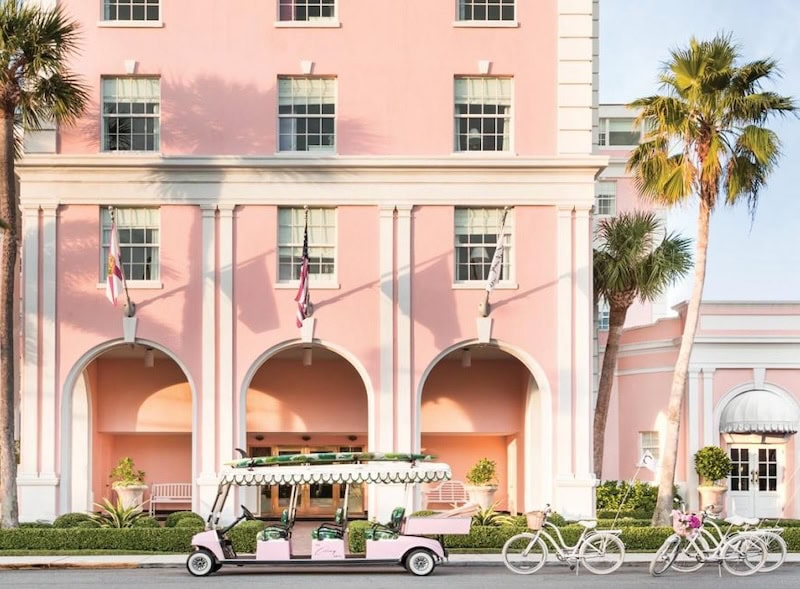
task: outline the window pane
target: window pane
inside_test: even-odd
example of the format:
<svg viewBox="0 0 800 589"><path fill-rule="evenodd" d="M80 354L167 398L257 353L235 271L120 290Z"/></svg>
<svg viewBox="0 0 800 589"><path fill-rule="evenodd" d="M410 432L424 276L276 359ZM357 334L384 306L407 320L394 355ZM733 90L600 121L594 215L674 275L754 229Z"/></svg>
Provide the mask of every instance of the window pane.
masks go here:
<svg viewBox="0 0 800 589"><path fill-rule="evenodd" d="M134 209L118 208L114 210L115 216L123 270L126 280L156 280L159 276L158 236L159 236L160 213L158 209ZM101 230L102 246L100 266L101 281L105 280L108 251L111 238L111 217L107 207L102 207L101 212Z"/></svg>
<svg viewBox="0 0 800 589"><path fill-rule="evenodd" d="M335 272L336 239L335 232L335 209L323 208L308 208L308 239L309 275L318 280L331 280ZM278 212L278 276L280 281L299 280L306 213L303 208L280 208Z"/></svg>
<svg viewBox="0 0 800 589"><path fill-rule="evenodd" d="M511 96L512 90L510 78L469 77L457 77L455 81L455 103L454 107L455 117L454 128L455 132L454 147L455 151L510 151L511 109Z"/></svg>
<svg viewBox="0 0 800 589"><path fill-rule="evenodd" d="M502 223L503 209L456 208L454 214L455 280L460 281L469 281L484 282L488 277ZM511 211L508 212L503 235L504 248L500 276L500 280L510 279L511 261L511 234L513 222Z"/></svg>
<svg viewBox="0 0 800 589"><path fill-rule="evenodd" d="M279 150L284 151L332 151L335 146L335 102L336 80L331 78L295 77L281 77L278 82L278 102Z"/></svg>

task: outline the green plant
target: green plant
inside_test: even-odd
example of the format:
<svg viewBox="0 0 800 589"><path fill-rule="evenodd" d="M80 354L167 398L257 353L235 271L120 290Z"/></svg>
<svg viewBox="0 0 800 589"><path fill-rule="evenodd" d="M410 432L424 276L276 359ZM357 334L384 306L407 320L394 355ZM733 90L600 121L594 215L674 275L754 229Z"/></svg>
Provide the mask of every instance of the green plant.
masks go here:
<svg viewBox="0 0 800 589"><path fill-rule="evenodd" d="M185 519L189 519L198 522L201 527L205 527L205 519L200 515L191 511L177 511L169 514L166 518L165 523L165 527L176 527L179 522Z"/></svg>
<svg viewBox="0 0 800 589"><path fill-rule="evenodd" d="M732 464L726 452L717 446L706 446L697 451L694 457L695 470L701 478L700 486L716 486L720 480L727 478L732 469Z"/></svg>
<svg viewBox="0 0 800 589"><path fill-rule="evenodd" d="M511 526L516 524L516 518L506 513L499 512L495 509L500 502L496 502L485 509L481 509L472 516L472 525L487 526Z"/></svg>
<svg viewBox="0 0 800 589"><path fill-rule="evenodd" d="M471 485L476 486L493 486L497 485L497 466L495 461L485 457L479 460L467 473L465 477L467 482Z"/></svg>
<svg viewBox="0 0 800 589"><path fill-rule="evenodd" d="M101 509L101 512L91 516L91 520L97 524L100 528L126 528L135 527L138 520L146 516L141 510L141 506L137 505L128 507L124 506L119 498L115 504L105 498L101 504L94 504Z"/></svg>
<svg viewBox="0 0 800 589"><path fill-rule="evenodd" d="M145 515L140 518L136 519L132 527L141 528L157 528L162 527L157 518Z"/></svg>
<svg viewBox="0 0 800 589"><path fill-rule="evenodd" d="M135 486L144 484L145 476L145 472L136 468L132 458L128 457L123 457L111 471L110 478L114 486Z"/></svg>
<svg viewBox="0 0 800 589"><path fill-rule="evenodd" d="M73 528L86 521L91 521L91 515L83 512L70 512L58 516L53 522L53 528Z"/></svg>

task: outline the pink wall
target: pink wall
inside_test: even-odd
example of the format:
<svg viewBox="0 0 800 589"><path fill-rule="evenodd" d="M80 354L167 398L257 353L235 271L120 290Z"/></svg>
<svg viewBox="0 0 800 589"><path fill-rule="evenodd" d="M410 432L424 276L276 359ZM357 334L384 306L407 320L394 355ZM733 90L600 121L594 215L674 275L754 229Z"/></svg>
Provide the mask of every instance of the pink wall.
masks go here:
<svg viewBox="0 0 800 589"><path fill-rule="evenodd" d="M200 209L196 207L161 205L160 210L162 230L160 234L161 289L143 289L129 288L131 298L137 305L137 338L156 341L167 348L186 364L195 381L199 382L201 326L197 311L201 308L201 282ZM58 215L59 248L57 252L58 284L56 305L58 309L57 336L62 345L60 349L60 379L62 383L79 358L95 345L122 336L121 309L112 307L106 299L104 289L97 286L105 279L101 275L100 212L98 206L69 205L60 207ZM181 228L178 232L167 228Z"/></svg>
<svg viewBox="0 0 800 589"><path fill-rule="evenodd" d="M515 151L522 155L546 155L555 153L556 9L556 0L516 3L520 27L501 30L450 26L455 19L455 3L424 0L350 0L338 3L340 28L276 28L276 0L239 0L235 11L223 0L204 0L204 10L196 10L196 0L171 0L162 4L163 28L98 28L101 3L82 0L61 0L69 14L87 24L82 30L82 54L75 59L74 68L84 74L93 100L85 117L76 127L61 132L62 153L94 153L98 151L99 75L124 75L124 60L137 59L137 75L159 75L162 80L162 151L166 154L270 154L276 151L276 76L301 74L300 60L314 61L313 75L330 75L338 77L337 118L338 153L442 155L453 152L453 75L478 75L478 60L492 60L491 75L514 75Z"/></svg>
<svg viewBox="0 0 800 589"><path fill-rule="evenodd" d="M145 471L145 484L176 482L185 483L192 483L191 433L181 434L113 435L101 435L101 459L94 459L93 480L93 490L96 503L104 496L115 502L115 496L112 491L109 476L111 470L122 457L130 456L139 470Z"/></svg>
<svg viewBox="0 0 800 589"><path fill-rule="evenodd" d="M160 432L192 432L192 400L191 391L185 376L177 365L172 360L162 360L152 369L144 368L140 359L132 360L109 360L101 359L96 362L98 378L95 393L98 398L97 431L107 433Z"/></svg>
<svg viewBox="0 0 800 589"><path fill-rule="evenodd" d="M510 438L499 436L462 436L422 435L422 447L426 453L432 454L442 461L447 463L451 466L452 478L466 483L465 475L468 471L479 459L486 457L497 462L499 487L494 499L502 503L497 507L503 510L506 506L507 496L506 488L507 480L507 445ZM446 506L435 504L428 506L435 509L446 508Z"/></svg>
<svg viewBox="0 0 800 589"><path fill-rule="evenodd" d="M330 432L355 433L367 431L367 397L363 384L357 374L348 363L338 360L317 361L305 368L299 360L290 361L273 360L264 364L254 377L247 395L247 429L253 432Z"/></svg>
<svg viewBox="0 0 800 589"><path fill-rule="evenodd" d="M516 360L473 361L471 368L465 368L457 361L443 361L432 371L425 385L422 398L421 421L423 434L444 433L514 434L522 429L528 375L527 370Z"/></svg>

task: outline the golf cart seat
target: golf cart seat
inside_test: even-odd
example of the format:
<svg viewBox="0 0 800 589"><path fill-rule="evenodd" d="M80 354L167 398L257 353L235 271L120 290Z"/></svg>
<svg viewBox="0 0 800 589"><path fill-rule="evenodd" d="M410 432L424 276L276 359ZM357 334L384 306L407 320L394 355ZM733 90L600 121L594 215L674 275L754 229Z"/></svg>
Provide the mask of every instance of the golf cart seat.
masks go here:
<svg viewBox="0 0 800 589"><path fill-rule="evenodd" d="M340 507L335 510L334 522L324 522L317 528L312 530L312 539L318 540L331 539L343 539L346 526L345 516L343 507Z"/></svg>
<svg viewBox="0 0 800 589"><path fill-rule="evenodd" d="M392 512L388 524L376 523L370 528L364 531L366 539L374 540L389 539L396 539L399 535L401 526L404 519L405 511L405 507L396 507Z"/></svg>
<svg viewBox="0 0 800 589"><path fill-rule="evenodd" d="M290 520L288 509L284 509L281 516L281 521L271 523L264 528L259 534L257 538L260 540L288 540L291 536L292 527L294 522Z"/></svg>

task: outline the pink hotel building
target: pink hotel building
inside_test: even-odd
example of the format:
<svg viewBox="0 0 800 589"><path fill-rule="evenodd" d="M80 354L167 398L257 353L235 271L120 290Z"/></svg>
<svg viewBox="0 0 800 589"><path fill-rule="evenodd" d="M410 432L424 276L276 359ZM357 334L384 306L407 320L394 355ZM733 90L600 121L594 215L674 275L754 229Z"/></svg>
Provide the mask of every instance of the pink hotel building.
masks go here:
<svg viewBox="0 0 800 589"><path fill-rule="evenodd" d="M215 495L217 472L241 449L253 455L352 448L428 452L451 464L457 480L484 455L497 461L501 506L516 512L550 503L564 514L592 514L595 479L591 463L595 355L591 266L593 207L602 215L632 206L636 195L621 170L630 139L629 114L598 111L598 0L240 0L236 2L181 0L62 0L57 3L82 25L82 50L72 65L89 86L92 102L78 126L28 132L18 168L23 225L19 491L22 520L53 517L59 513L88 510L111 491L107 474L121 457L131 455L150 483L191 482L193 509L204 513ZM734 449L742 475L734 478L738 510L798 510L793 498L800 363L800 305L706 304L690 376L682 457L710 442ZM681 320L660 304L637 311L640 326L626 333L608 435L606 478L630 478L643 448L657 453ZM107 303L103 286L110 231L109 207L114 206L133 317ZM350 512L382 518L403 499L401 490L387 487L351 497ZM295 299L307 206L312 315L297 327ZM329 515L343 499L336 484L305 488L301 515ZM264 516L279 513L287 499L283 488L265 487L239 501ZM499 281L484 310L486 280L498 238L506 247ZM678 478L691 489L696 482L683 459Z"/></svg>

